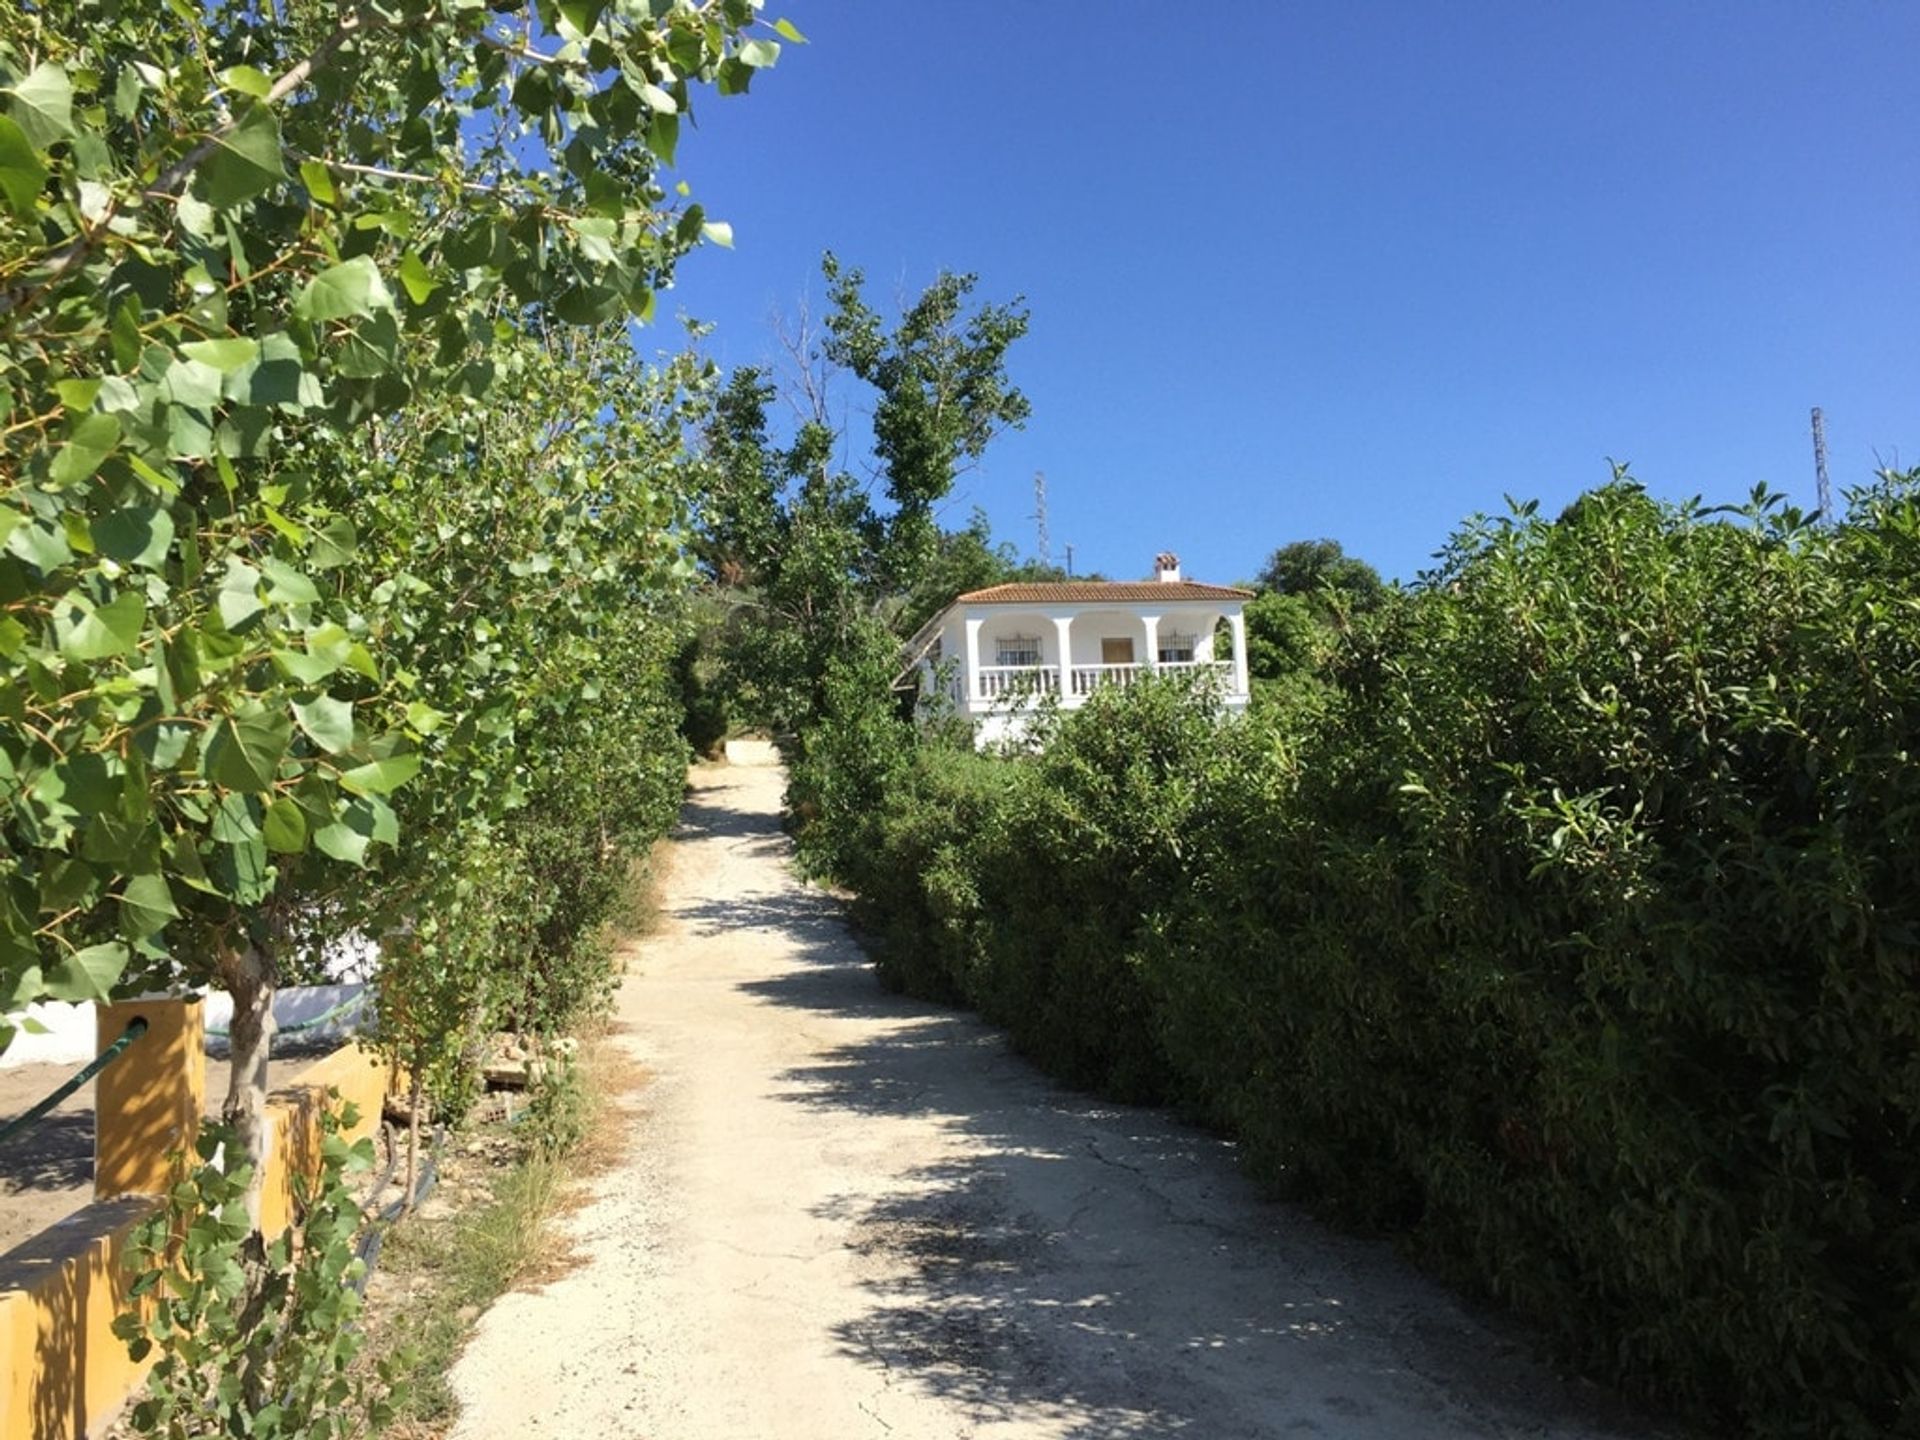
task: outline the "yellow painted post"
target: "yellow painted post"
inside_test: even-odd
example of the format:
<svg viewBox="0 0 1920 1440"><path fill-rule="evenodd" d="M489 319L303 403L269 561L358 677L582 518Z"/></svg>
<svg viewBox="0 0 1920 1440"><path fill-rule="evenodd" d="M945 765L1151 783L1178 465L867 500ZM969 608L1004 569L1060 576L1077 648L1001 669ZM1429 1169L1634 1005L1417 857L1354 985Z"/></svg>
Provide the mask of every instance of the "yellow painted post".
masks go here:
<svg viewBox="0 0 1920 1440"><path fill-rule="evenodd" d="M175 1178L169 1157L190 1149L196 1135L204 1101L205 1071L202 1003L198 997L183 999L169 997L104 1004L97 1007L97 1037L100 1050L117 1040L136 1017L145 1019L149 1029L96 1079L95 1132L95 1199L102 1200L130 1194L165 1195Z"/></svg>

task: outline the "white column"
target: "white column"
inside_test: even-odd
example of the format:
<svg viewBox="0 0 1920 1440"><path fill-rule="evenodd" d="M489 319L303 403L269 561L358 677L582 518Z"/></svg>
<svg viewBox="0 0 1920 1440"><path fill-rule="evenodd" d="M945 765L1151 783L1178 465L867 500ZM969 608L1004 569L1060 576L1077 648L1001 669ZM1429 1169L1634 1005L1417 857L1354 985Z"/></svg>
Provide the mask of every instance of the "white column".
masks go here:
<svg viewBox="0 0 1920 1440"><path fill-rule="evenodd" d="M1145 652L1141 662L1146 668L1153 669L1158 666L1158 629L1161 617L1155 615L1141 615L1141 619L1145 638Z"/></svg>
<svg viewBox="0 0 1920 1440"><path fill-rule="evenodd" d="M1244 615L1237 611L1228 616L1231 631L1234 687L1234 693L1244 695L1249 694L1249 683L1246 636Z"/></svg>
<svg viewBox="0 0 1920 1440"><path fill-rule="evenodd" d="M980 670L980 635L984 622L983 618L968 617L965 621L965 659L967 682L967 696L970 701L977 701L982 697Z"/></svg>
<svg viewBox="0 0 1920 1440"><path fill-rule="evenodd" d="M1058 651L1059 696L1064 704L1072 694L1071 683L1071 616L1054 616L1053 621L1056 632Z"/></svg>

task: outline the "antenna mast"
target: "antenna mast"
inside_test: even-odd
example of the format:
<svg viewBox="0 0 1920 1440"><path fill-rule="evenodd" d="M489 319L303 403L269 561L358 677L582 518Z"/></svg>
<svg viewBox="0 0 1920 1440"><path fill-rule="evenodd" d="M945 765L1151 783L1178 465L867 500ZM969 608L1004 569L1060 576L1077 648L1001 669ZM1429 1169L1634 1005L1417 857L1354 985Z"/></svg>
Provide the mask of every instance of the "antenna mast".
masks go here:
<svg viewBox="0 0 1920 1440"><path fill-rule="evenodd" d="M1827 467L1827 454L1824 430L1824 417L1820 407L1814 406L1811 412L1811 421L1817 492L1817 502L1822 522L1831 523L1832 502Z"/></svg>
<svg viewBox="0 0 1920 1440"><path fill-rule="evenodd" d="M1045 471L1037 470L1034 476L1036 537L1038 562L1043 567L1051 567L1050 539L1048 525Z"/></svg>

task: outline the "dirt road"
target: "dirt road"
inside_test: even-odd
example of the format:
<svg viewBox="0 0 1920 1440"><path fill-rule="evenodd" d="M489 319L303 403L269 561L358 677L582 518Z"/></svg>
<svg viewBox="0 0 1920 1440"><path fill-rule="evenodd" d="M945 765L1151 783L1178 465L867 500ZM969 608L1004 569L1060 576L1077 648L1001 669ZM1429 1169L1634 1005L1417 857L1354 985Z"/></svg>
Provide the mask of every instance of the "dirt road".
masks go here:
<svg viewBox="0 0 1920 1440"><path fill-rule="evenodd" d="M1236 1175L1230 1147L1151 1112L1114 1106L1054 1087L972 1017L882 993L831 900L795 882L777 822L779 771L717 767L695 771L661 934L640 947L619 1001L627 1043L655 1078L631 1098L635 1155L570 1222L586 1264L538 1293L512 1294L488 1313L455 1375L469 1440L549 1435L619 1440L960 1440L1297 1437L1597 1437L1647 1434L1584 1387L1565 1386L1380 1247L1337 1236L1290 1209L1264 1202Z"/></svg>

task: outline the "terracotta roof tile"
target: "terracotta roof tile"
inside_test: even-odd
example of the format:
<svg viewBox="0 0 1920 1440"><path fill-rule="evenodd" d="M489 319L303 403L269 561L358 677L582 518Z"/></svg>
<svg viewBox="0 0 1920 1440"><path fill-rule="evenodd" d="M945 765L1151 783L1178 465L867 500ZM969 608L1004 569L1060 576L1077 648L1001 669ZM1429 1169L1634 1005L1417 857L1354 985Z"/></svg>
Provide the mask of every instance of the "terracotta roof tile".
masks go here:
<svg viewBox="0 0 1920 1440"><path fill-rule="evenodd" d="M1189 581L1167 582L1158 581L1124 582L1069 581L1065 582L1015 582L961 594L955 603L978 604L1035 604L1121 602L1246 600L1253 597L1250 591Z"/></svg>

